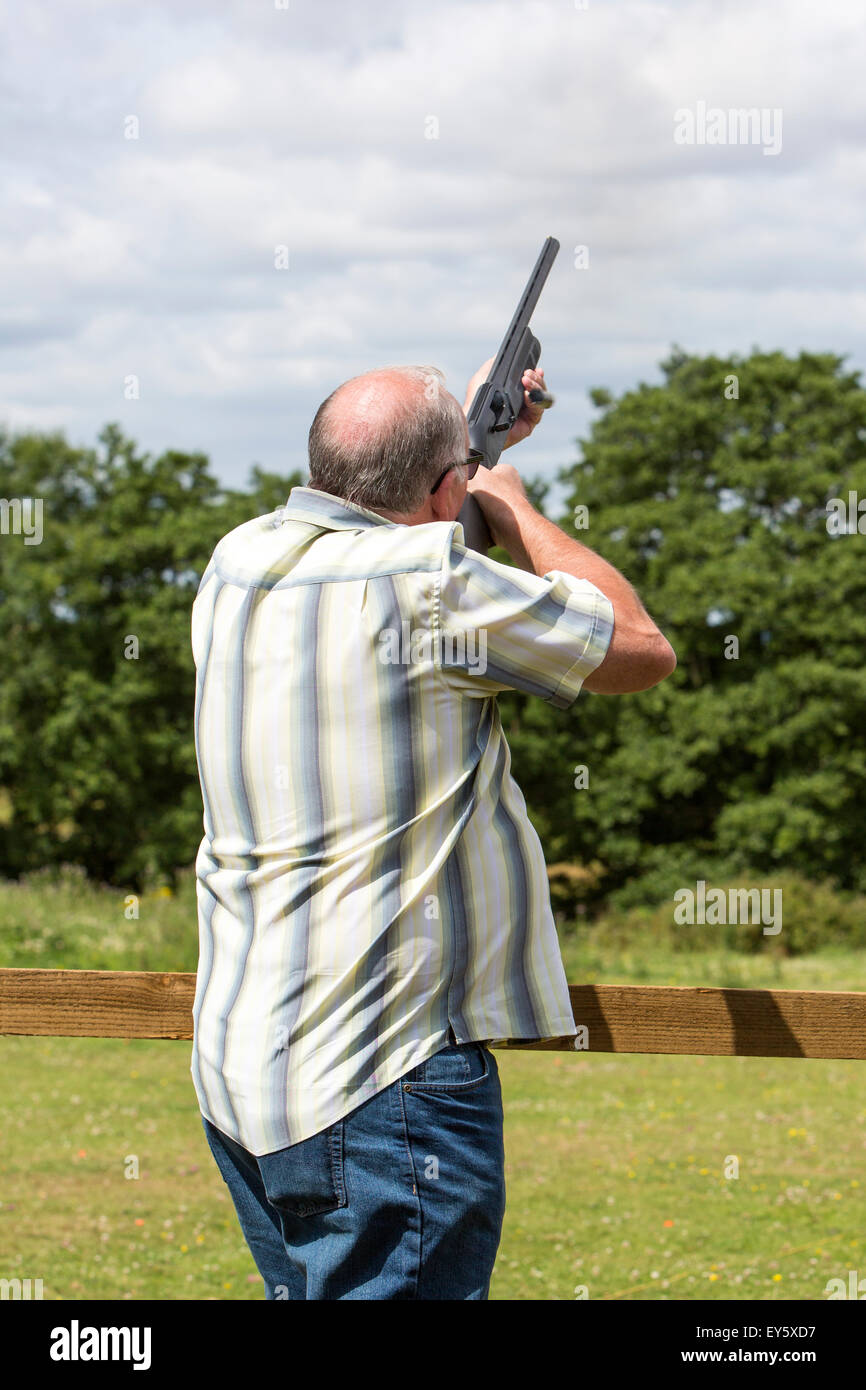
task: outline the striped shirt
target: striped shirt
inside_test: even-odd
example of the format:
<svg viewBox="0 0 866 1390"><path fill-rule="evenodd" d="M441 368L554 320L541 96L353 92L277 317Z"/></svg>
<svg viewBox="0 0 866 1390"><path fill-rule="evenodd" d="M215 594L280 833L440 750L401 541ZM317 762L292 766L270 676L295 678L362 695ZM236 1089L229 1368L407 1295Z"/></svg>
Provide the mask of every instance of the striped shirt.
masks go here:
<svg viewBox="0 0 866 1390"><path fill-rule="evenodd" d="M300 1142L334 1123L450 1042L574 1036L576 1031L552 913L543 852L516 782L495 696L504 689L520 690L566 710L605 654L613 632L613 604L591 583L555 570L542 577L492 561L465 546L460 522L404 525L310 487L295 487L284 508L238 526L219 543L202 578L193 610L192 641L197 671L195 737L204 808L204 833L196 863L200 951L191 1071L201 1111L219 1129L257 1156Z"/></svg>

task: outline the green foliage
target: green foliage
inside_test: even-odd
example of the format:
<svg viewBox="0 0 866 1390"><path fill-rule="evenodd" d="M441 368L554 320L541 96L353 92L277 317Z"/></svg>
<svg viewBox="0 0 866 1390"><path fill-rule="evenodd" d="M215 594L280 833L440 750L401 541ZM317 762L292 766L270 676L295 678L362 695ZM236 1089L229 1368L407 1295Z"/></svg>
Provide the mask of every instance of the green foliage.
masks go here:
<svg viewBox="0 0 866 1390"><path fill-rule="evenodd" d="M772 885L792 871L850 892L866 892L866 863L859 851L866 831L866 669L866 537L828 534L827 501L866 493L866 391L837 355L753 352L748 358L696 357L674 348L658 385L641 384L618 398L600 386L591 393L598 415L577 462L560 476L570 487L569 506L586 505L590 529L573 532L624 572L676 649L679 668L659 688L631 697L584 695L566 713L513 693L499 697L515 773L551 864L575 866L579 877L561 872L554 889L559 917L658 902L696 879ZM190 864L202 830L192 734L194 675L189 640L190 610L201 572L217 540L245 519L274 509L300 479L253 470L246 492L220 488L203 455L168 451L154 460L110 424L94 449L75 449L59 434L0 435L3 495L44 499L44 539L37 547L0 535L0 639L7 659L0 673L0 875L19 876L43 865L75 863L98 881L139 887ZM538 478L528 485L539 505L546 487ZM127 659L129 637L138 638L139 659ZM589 786L574 786L580 766L588 768Z"/></svg>
<svg viewBox="0 0 866 1390"><path fill-rule="evenodd" d="M12 877L43 865L74 862L99 881L137 885L192 861L201 833L201 808L193 740L194 669L190 645L190 611L201 574L218 539L242 521L275 508L301 476L281 478L254 468L248 492L224 490L210 472L204 455L169 451L152 460L110 424L99 437L99 449L72 448L61 434L0 434L0 467L5 497L42 499L43 540L30 546L18 535L0 536L0 643L6 657L0 677L0 872ZM138 640L138 659L132 658L131 637Z"/></svg>
<svg viewBox="0 0 866 1390"><path fill-rule="evenodd" d="M696 878L683 877L662 897L650 897L647 892L642 903L625 909L607 911L587 929L563 928L565 940L572 931L589 943L603 941L607 948L644 951L647 956L668 953L703 953L713 951L793 957L818 952L829 947L856 950L866 947L866 895L840 893L827 883L815 883L794 872L782 872L769 879L746 873L733 878L713 875L706 878L706 890L721 889L727 896L730 890L770 890L769 906L781 905L781 911L773 925L782 924L777 934L764 934L763 923L753 920L715 924L708 922L682 923L675 920L674 892L682 888L696 889Z"/></svg>
<svg viewBox="0 0 866 1390"><path fill-rule="evenodd" d="M194 873L190 867L178 875L175 889L165 882L149 884L137 895L90 882L82 865L50 865L11 881L0 881L0 959L5 967L169 971L196 971L198 951Z"/></svg>
<svg viewBox="0 0 866 1390"><path fill-rule="evenodd" d="M664 365L664 383L630 390L617 400L599 388L592 397L601 412L575 466L560 476L572 485L569 504L589 507L589 530L563 526L623 571L677 651L678 670L659 687L635 696L584 695L565 714L513 694L500 699L515 770L550 860L603 864L605 894L630 885L646 897L686 866L692 881L711 872L759 875L765 884L785 870L798 870L848 889L866 890L866 730L862 715L866 699L866 536L828 534L827 502L853 491L866 498L866 390L833 354L753 353L749 358L696 358L676 349ZM575 790L573 770L586 763L590 787ZM733 635L740 645L737 659L727 658Z"/></svg>

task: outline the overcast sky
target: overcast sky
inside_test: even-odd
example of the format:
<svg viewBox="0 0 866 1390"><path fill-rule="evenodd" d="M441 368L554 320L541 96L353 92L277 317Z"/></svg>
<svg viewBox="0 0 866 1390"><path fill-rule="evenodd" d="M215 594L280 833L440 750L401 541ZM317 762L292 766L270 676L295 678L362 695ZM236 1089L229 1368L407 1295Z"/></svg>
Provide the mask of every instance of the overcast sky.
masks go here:
<svg viewBox="0 0 866 1390"><path fill-rule="evenodd" d="M659 380L658 364L674 341L695 352L834 350L866 366L863 283L866 266L866 16L862 0L668 0L373 0L148 0L41 0L2 5L3 202L0 229L0 420L14 428L63 428L74 443L92 443L105 421L117 420L145 449L204 449L226 483L243 483L253 462L281 472L306 467L306 434L316 406L342 379L385 363L437 364L461 402L468 377L495 350L546 234L563 244L533 320L556 406L512 461L549 478L576 456L575 440L593 418L587 389ZM678 143L676 113L700 108L759 108L776 121L775 143ZM140 399L124 399L129 376L138 378ZM576 246L588 246L589 268L576 268ZM288 247L288 269L274 265L277 247Z"/></svg>

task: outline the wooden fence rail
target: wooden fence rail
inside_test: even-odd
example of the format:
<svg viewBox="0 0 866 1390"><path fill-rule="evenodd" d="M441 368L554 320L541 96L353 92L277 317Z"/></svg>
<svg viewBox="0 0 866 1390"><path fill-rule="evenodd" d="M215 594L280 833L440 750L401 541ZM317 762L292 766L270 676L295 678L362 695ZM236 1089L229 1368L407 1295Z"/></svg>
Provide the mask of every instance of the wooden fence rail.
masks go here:
<svg viewBox="0 0 866 1390"><path fill-rule="evenodd" d="M866 1059L866 993L683 987L598 985L571 985L570 996L576 1027L587 1030L577 1038L560 1038L537 1042L513 1040L506 1047L530 1050L573 1050L577 1047L592 1052ZM196 977L194 973L56 970L0 968L0 1034L9 1035L192 1039L192 1010Z"/></svg>

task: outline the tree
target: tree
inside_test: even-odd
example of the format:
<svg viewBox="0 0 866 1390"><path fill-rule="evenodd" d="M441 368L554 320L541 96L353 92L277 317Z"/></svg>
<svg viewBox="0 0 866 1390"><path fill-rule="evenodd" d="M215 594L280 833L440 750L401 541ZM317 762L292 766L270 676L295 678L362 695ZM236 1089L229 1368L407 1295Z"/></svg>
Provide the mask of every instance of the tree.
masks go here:
<svg viewBox="0 0 866 1390"><path fill-rule="evenodd" d="M31 546L20 533L0 535L0 641L6 658L0 678L0 874L11 875L60 861L81 864L99 881L139 886L147 875L167 875L193 858L203 829L193 740L194 668L190 644L190 611L201 574L218 539L235 526L282 503L302 475L281 478L254 468L247 492L222 489L211 473L205 455L168 451L153 460L111 424L101 432L98 449L73 449L60 434L0 434L0 462L6 499L41 499L43 539Z"/></svg>
<svg viewBox="0 0 866 1390"><path fill-rule="evenodd" d="M866 674L866 536L856 529L834 535L827 528L831 499L863 498L862 529L866 533L866 390L835 354L752 353L748 358L699 358L674 349L659 386L640 385L616 400L604 389L591 393L600 412L578 462L560 476L571 485L570 506L586 505L590 528L572 531L625 573L678 653L678 670L652 691L626 697L584 696L565 714L517 696L500 697L516 772L550 860L602 861L608 891L642 875L679 882L714 871L798 869L846 888L866 888L866 868L860 850L866 830ZM573 769L586 763L590 786L576 790Z"/></svg>

